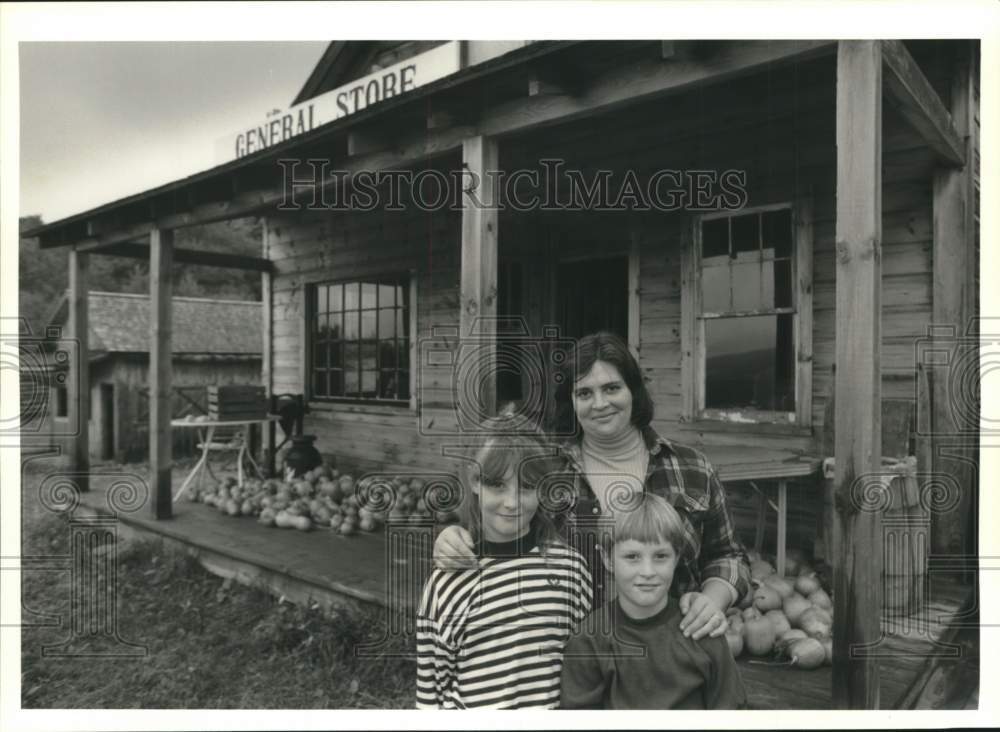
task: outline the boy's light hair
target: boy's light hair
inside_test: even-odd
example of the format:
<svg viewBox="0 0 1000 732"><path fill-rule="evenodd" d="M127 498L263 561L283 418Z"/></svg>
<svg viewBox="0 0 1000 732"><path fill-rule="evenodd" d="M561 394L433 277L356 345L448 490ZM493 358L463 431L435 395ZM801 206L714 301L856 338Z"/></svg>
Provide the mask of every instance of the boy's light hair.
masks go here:
<svg viewBox="0 0 1000 732"><path fill-rule="evenodd" d="M614 529L613 539L615 544L630 540L646 543L669 542L678 554L683 546L684 530L683 521L674 507L663 498L653 493L644 492L634 494L613 511ZM610 542L611 537L606 537L606 544ZM614 547L606 546L609 551Z"/></svg>

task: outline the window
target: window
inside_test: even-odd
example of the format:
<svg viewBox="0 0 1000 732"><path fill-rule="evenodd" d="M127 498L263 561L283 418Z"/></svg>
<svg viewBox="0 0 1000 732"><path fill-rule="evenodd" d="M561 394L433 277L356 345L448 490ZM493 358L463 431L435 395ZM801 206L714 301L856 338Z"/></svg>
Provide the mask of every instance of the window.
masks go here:
<svg viewBox="0 0 1000 732"><path fill-rule="evenodd" d="M812 358L797 358L796 354L811 355L811 241L804 203L800 212L789 204L704 216L695 223L693 244L686 259L685 326L682 336L682 369L688 419L807 424L811 421L810 379Z"/></svg>
<svg viewBox="0 0 1000 732"><path fill-rule="evenodd" d="M408 400L410 395L409 362L409 276L395 276L323 283L312 286L310 296L310 353L312 378L311 395L314 399L353 399L395 402Z"/></svg>

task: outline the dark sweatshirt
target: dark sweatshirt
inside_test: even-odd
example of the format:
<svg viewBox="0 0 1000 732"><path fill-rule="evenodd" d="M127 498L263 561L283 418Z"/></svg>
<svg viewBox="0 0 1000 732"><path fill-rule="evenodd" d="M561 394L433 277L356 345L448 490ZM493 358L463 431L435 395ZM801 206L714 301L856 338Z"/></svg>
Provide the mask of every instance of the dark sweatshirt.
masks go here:
<svg viewBox="0 0 1000 732"><path fill-rule="evenodd" d="M594 611L576 630L567 643L564 655L561 682L561 708L648 709L740 709L746 707L746 695L737 667L724 637L705 637L697 641L684 637L679 627L681 616L677 601L672 597L670 603L654 617L638 620L628 617L615 600Z"/></svg>

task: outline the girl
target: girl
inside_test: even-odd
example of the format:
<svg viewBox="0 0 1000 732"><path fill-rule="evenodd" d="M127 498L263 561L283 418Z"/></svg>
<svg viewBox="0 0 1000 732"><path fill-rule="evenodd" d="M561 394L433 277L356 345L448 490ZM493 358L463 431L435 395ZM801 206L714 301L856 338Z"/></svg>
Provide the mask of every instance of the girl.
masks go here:
<svg viewBox="0 0 1000 732"><path fill-rule="evenodd" d="M558 706L563 647L573 627L588 614L591 604L590 575L584 559L561 540L551 517L539 508L539 490L545 477L558 471L562 463L538 432L525 432L523 421L507 415L485 421L480 432L487 435L475 450L465 476L465 498L462 505L462 526L470 533L479 558L475 569L434 570L425 586L417 619L417 708L554 708Z"/></svg>

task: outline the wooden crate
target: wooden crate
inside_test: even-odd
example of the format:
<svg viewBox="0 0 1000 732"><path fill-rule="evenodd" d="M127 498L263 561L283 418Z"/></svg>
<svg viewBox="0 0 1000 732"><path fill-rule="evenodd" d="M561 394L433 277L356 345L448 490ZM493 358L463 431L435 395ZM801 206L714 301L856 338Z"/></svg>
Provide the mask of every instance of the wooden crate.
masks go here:
<svg viewBox="0 0 1000 732"><path fill-rule="evenodd" d="M219 421L263 420L267 413L267 401L264 387L255 385L237 385L217 385L208 387L208 412L211 419Z"/></svg>

